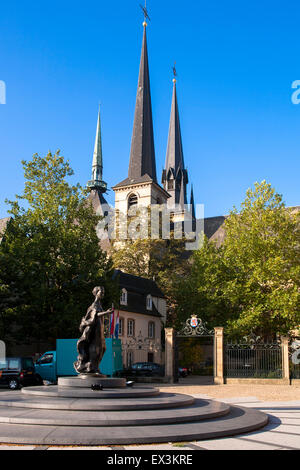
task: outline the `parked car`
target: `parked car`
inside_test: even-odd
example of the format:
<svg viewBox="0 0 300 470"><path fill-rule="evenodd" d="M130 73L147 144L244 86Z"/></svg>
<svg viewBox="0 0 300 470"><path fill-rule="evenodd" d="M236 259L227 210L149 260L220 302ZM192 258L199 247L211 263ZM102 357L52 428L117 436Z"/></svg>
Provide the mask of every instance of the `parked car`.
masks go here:
<svg viewBox="0 0 300 470"><path fill-rule="evenodd" d="M0 386L5 386L12 390L16 390L23 386L27 386L42 385L43 382L40 376L36 373L33 360L29 357L19 357L15 358L7 358L3 361L0 362Z"/></svg>
<svg viewBox="0 0 300 470"><path fill-rule="evenodd" d="M141 376L145 377L154 376L163 376L164 374L164 368L160 364L145 362L139 362L141 363L136 363L127 369L121 370L123 371L118 371L116 375L120 377L127 377Z"/></svg>
<svg viewBox="0 0 300 470"><path fill-rule="evenodd" d="M179 377L187 377L189 373L189 372L188 368L183 367L179 367L178 369L178 373Z"/></svg>

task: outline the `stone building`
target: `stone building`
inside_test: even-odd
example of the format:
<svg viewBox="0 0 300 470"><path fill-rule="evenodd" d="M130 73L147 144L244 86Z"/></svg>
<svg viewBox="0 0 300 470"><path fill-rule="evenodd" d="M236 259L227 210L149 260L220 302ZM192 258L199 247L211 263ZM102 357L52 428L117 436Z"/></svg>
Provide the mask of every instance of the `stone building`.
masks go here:
<svg viewBox="0 0 300 470"><path fill-rule="evenodd" d="M121 294L119 311L119 337L122 341L123 363L125 367L129 367L132 363L139 362L154 362L159 364L163 362L162 345L162 333L165 324L167 312L167 306L165 297L154 281L127 274L120 271L116 271L116 277L118 277Z"/></svg>

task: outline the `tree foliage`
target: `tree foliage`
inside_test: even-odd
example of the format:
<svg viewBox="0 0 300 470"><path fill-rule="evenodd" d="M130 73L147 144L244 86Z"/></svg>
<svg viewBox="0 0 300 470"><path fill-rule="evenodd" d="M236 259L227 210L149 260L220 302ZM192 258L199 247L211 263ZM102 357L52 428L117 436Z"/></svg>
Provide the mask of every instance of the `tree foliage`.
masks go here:
<svg viewBox="0 0 300 470"><path fill-rule="evenodd" d="M113 249L112 254L113 263L115 267L128 273L150 279L154 279L165 295L168 303L168 324L172 325L176 319L174 317L177 306L177 295L175 293L189 273L191 268L187 251L185 249L185 239L177 240L171 235L171 240L158 240L146 239L128 240L122 245L116 244Z"/></svg>
<svg viewBox="0 0 300 470"><path fill-rule="evenodd" d="M206 240L203 247L192 256L192 272L182 287L182 295L178 302L177 314L180 318L187 317L189 310L198 314L212 326L224 326L230 335L244 335L252 331L270 340L277 334L284 334L300 325L300 213L286 208L280 195L264 180L262 183L256 183L254 189L249 189L239 212L234 208L225 222L225 243L220 247Z"/></svg>
<svg viewBox="0 0 300 470"><path fill-rule="evenodd" d="M79 185L73 186L66 181L74 174L69 163L57 152L44 156L34 155L30 162L23 161L25 180L25 188L22 196L17 196L15 201L10 201L12 218L0 248L0 332L2 338L17 340L22 342L43 341L53 341L60 337L68 338L78 334L78 326L80 319L92 299L91 289L100 282L108 286L107 302L111 301L116 292L106 280L111 278L112 265L106 254L101 251L95 229L99 219L87 202L85 193Z"/></svg>

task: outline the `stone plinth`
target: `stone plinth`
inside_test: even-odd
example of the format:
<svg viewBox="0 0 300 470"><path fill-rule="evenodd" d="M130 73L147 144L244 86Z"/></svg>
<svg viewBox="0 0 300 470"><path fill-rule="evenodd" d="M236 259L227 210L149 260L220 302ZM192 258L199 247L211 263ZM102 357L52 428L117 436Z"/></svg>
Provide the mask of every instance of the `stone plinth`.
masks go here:
<svg viewBox="0 0 300 470"><path fill-rule="evenodd" d="M100 385L104 388L126 388L126 378L110 378L98 376L80 375L76 377L64 377L58 378L58 388L64 387L81 388L91 388L92 385Z"/></svg>

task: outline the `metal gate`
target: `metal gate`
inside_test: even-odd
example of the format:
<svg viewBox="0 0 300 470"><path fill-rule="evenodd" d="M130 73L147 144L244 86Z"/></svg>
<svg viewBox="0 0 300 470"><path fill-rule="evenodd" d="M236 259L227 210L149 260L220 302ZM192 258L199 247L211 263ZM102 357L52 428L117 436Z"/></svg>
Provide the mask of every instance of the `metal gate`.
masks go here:
<svg viewBox="0 0 300 470"><path fill-rule="evenodd" d="M193 315L184 322L181 330L175 333L174 363L174 377L175 381L178 381L179 357L179 347L180 339L185 338L214 338L215 333L214 330L209 330L203 320L199 318L195 315Z"/></svg>
<svg viewBox="0 0 300 470"><path fill-rule="evenodd" d="M230 378L269 378L276 379L282 378L282 350L280 344L276 343L265 343L257 341L245 341L243 342L226 344L225 349L225 356L224 360L225 370L225 377Z"/></svg>

